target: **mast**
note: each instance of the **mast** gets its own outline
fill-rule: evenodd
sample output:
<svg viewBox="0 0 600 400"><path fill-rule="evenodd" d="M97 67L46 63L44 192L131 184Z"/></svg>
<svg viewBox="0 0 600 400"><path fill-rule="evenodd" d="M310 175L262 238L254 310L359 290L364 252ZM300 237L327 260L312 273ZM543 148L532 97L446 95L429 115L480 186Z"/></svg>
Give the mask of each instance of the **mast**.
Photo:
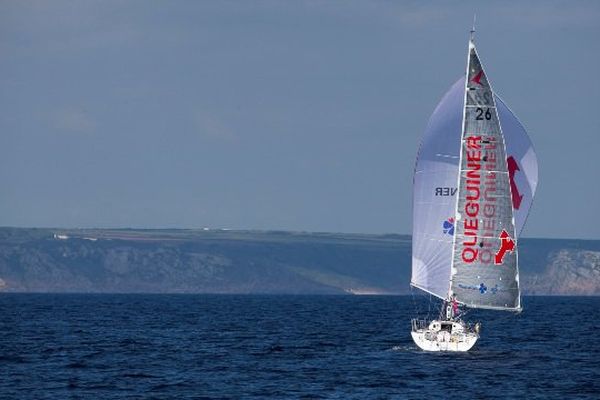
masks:
<svg viewBox="0 0 600 400"><path fill-rule="evenodd" d="M459 192L461 185L460 186L461 180L460 167L463 162L463 152L462 150L464 141L463 134L465 131L465 125L466 109L468 86L469 69L471 56L471 49L474 48L475 18L474 16L473 26L470 32L470 37L468 47L468 51L465 76L464 85L464 91L462 112L462 116L460 145L461 149L459 152L459 172L457 175L457 182L456 184L457 192ZM449 282L447 298L448 300L453 297L452 282L452 278L455 272L454 263L455 258L454 255L454 250L456 247L457 233L455 229L452 244L452 253ZM457 224L459 223L457 216L459 215L458 206L459 208L459 197L458 194L455 198L455 204L454 213Z"/></svg>

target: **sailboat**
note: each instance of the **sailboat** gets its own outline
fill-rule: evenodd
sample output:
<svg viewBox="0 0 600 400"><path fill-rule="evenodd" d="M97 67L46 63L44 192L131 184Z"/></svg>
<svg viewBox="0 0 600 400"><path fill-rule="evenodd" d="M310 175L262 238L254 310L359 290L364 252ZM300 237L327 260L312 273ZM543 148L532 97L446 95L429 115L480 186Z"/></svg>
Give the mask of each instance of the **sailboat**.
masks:
<svg viewBox="0 0 600 400"><path fill-rule="evenodd" d="M444 96L432 114L421 141L414 173L413 190L413 230L411 286L443 300L439 317L431 321L413 318L411 336L418 347L427 351L469 351L479 339L481 325L463 321L463 314L470 308L518 312L522 310L518 263L518 237L523 227L535 193L538 177L537 157L525 129L509 108L493 90L476 50L473 28L469 42L466 74L457 81Z"/></svg>

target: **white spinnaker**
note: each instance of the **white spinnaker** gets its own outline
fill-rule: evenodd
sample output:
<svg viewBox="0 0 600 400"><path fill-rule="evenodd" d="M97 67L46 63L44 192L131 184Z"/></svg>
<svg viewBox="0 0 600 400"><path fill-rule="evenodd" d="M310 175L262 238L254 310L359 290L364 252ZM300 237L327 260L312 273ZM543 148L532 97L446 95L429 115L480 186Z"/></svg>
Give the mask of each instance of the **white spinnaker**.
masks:
<svg viewBox="0 0 600 400"><path fill-rule="evenodd" d="M513 209L515 220L515 224L517 237L520 235L525 224L536 191L538 179L538 166L537 157L532 143L524 127L501 98L495 96L496 104L503 133L505 142L507 157L513 157L516 162L519 170L514 173L513 177L518 193L513 191L513 197L521 195L522 198L518 208ZM515 202L513 199L513 207Z"/></svg>
<svg viewBox="0 0 600 400"><path fill-rule="evenodd" d="M462 78L452 86L435 109L423 135L414 171L413 190L412 277L411 284L440 298L446 298L449 288L450 267L452 255L453 230L444 228L444 221L448 228L454 215L456 202L455 196L459 157L462 116L462 105L464 97L464 81Z"/></svg>
<svg viewBox="0 0 600 400"><path fill-rule="evenodd" d="M450 285L450 274L453 238L448 229L444 229L444 223L454 216L456 201L455 193L458 169L465 84L465 78L461 77L444 96L434 111L423 135L415 167L413 201L413 220L412 285L443 299L447 297ZM519 168L513 176L519 194L523 196L518 209L513 209L517 236L522 230L535 193L538 177L537 158L531 142L524 128L508 107L498 96L494 96L498 115L503 132L507 156L515 159Z"/></svg>

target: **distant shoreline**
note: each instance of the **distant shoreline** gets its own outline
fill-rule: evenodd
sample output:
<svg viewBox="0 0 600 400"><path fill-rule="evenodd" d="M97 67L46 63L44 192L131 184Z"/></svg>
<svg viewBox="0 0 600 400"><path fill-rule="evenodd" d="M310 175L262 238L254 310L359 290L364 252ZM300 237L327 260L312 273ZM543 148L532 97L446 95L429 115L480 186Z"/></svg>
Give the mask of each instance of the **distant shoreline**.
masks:
<svg viewBox="0 0 600 400"><path fill-rule="evenodd" d="M410 284L412 243L410 235L390 234L361 234L199 229L63 229L41 228L0 228L0 292L27 293L92 293L123 294L141 293L164 294L326 294L372 296L410 294ZM524 295L547 296L600 296L600 240L574 239L534 239L524 238L519 241L519 263L521 288Z"/></svg>

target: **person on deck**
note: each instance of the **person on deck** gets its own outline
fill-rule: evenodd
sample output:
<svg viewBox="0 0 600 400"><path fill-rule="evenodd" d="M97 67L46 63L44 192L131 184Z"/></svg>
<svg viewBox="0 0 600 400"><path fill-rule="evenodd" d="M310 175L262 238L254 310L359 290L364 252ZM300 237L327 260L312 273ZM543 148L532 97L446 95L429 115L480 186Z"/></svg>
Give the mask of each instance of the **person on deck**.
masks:
<svg viewBox="0 0 600 400"><path fill-rule="evenodd" d="M453 296L452 299L452 317L453 319L459 316L459 310L458 303L455 296Z"/></svg>

